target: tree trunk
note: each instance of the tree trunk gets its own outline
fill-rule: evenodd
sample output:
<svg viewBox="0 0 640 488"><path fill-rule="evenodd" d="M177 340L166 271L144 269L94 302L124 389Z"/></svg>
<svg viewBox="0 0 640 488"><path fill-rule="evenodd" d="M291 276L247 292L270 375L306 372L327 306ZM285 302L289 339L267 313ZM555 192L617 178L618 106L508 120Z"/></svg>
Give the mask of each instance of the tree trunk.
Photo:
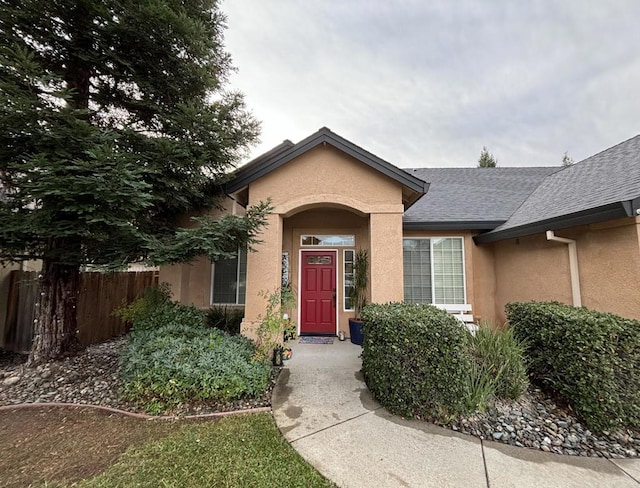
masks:
<svg viewBox="0 0 640 488"><path fill-rule="evenodd" d="M31 366L60 357L79 348L77 336L77 307L80 275L79 271L80 265L72 263L77 260L81 249L80 241L75 238L52 238L48 249L49 257L44 257L39 286L40 293L35 314L34 337L27 365ZM86 2L77 2L74 9L68 12L71 17L64 20L70 29L67 33L71 38L71 49L65 64L65 79L68 88L74 90L71 99L67 101L69 108L86 110L89 106L91 65L82 55L90 51L92 44L92 31L91 27L93 15ZM62 217L66 219L71 218L62 212ZM88 118L88 113L82 117Z"/></svg>
<svg viewBox="0 0 640 488"><path fill-rule="evenodd" d="M33 344L27 364L30 367L46 361L59 358L66 353L77 350L79 346L77 335L77 307L80 277L79 266L58 263L48 260L44 260L40 280L40 293L36 307Z"/></svg>

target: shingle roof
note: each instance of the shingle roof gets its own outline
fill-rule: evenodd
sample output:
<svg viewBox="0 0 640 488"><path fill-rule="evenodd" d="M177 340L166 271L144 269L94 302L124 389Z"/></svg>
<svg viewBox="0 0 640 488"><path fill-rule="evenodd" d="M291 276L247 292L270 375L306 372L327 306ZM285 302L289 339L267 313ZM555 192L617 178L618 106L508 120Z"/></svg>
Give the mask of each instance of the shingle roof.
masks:
<svg viewBox="0 0 640 488"><path fill-rule="evenodd" d="M545 177L561 169L557 167L498 167L496 168L419 168L406 171L431 184L428 193L422 197L405 213L403 221L405 228L424 229L492 229L506 221L509 217L536 188Z"/></svg>
<svg viewBox="0 0 640 488"><path fill-rule="evenodd" d="M485 242L539 232L541 228L550 230L634 214L640 204L640 136L639 135L548 176L540 184L504 224L483 236L477 241Z"/></svg>
<svg viewBox="0 0 640 488"><path fill-rule="evenodd" d="M405 209L409 207L427 191L429 185L411 173L395 166L336 134L325 126L305 139L295 144L287 140L275 148L235 171L233 177L226 187L227 192L232 193L242 189L252 182L283 165L309 150L322 144L328 144L351 156L375 170L396 181L403 186L403 200L405 204Z"/></svg>
<svg viewBox="0 0 640 488"><path fill-rule="evenodd" d="M320 144L330 144L402 184L405 209L403 224L406 229L440 229L447 230L472 229L489 231L474 237L477 243L488 242L627 216L640 215L640 135L612 147L569 167L432 168L400 169L325 128L321 129L296 145L287 140L267 153L237 170L226 188L231 192L239 191L251 182Z"/></svg>

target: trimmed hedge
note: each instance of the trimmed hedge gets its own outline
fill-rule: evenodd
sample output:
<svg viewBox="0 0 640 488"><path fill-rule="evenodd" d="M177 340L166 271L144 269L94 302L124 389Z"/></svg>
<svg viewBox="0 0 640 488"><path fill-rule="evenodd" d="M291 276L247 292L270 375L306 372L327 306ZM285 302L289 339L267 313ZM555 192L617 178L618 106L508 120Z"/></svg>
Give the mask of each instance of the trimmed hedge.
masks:
<svg viewBox="0 0 640 488"><path fill-rule="evenodd" d="M376 399L393 413L406 417L434 418L445 418L464 412L467 383L471 368L471 360L466 347L465 336L469 332L451 315L435 306L404 303L392 303L384 305L372 304L364 308L363 315L364 326L363 361L363 374L368 387Z"/></svg>
<svg viewBox="0 0 640 488"><path fill-rule="evenodd" d="M623 426L640 427L640 322L611 314L592 311L585 308L577 308L554 302L537 302L517 303L508 303L506 308L508 319L518 337L526 341L532 379L563 397L571 404L592 430L601 431Z"/></svg>

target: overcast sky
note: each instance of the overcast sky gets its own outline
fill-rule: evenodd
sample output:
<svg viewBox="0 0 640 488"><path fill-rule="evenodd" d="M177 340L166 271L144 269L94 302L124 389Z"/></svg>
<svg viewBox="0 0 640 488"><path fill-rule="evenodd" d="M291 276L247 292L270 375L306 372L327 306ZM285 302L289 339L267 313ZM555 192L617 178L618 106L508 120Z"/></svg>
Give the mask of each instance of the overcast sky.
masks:
<svg viewBox="0 0 640 488"><path fill-rule="evenodd" d="M262 123L262 143L251 151L252 158L287 139L297 142L324 126L399 167L475 166L483 146L496 156L499 166L559 166L565 150L576 162L640 133L640 0L483 0L385 0L224 0L221 7L229 19L225 42L238 70L231 78L231 87L244 92L248 106Z"/></svg>

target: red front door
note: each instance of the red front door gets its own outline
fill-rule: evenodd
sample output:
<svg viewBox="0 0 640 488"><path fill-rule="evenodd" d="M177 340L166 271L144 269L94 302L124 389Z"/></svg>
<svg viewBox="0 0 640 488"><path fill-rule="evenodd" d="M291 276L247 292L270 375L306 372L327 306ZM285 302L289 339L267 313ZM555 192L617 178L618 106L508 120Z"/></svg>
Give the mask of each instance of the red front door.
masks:
<svg viewBox="0 0 640 488"><path fill-rule="evenodd" d="M303 251L301 258L301 313L300 334L336 334L336 253L331 251Z"/></svg>

